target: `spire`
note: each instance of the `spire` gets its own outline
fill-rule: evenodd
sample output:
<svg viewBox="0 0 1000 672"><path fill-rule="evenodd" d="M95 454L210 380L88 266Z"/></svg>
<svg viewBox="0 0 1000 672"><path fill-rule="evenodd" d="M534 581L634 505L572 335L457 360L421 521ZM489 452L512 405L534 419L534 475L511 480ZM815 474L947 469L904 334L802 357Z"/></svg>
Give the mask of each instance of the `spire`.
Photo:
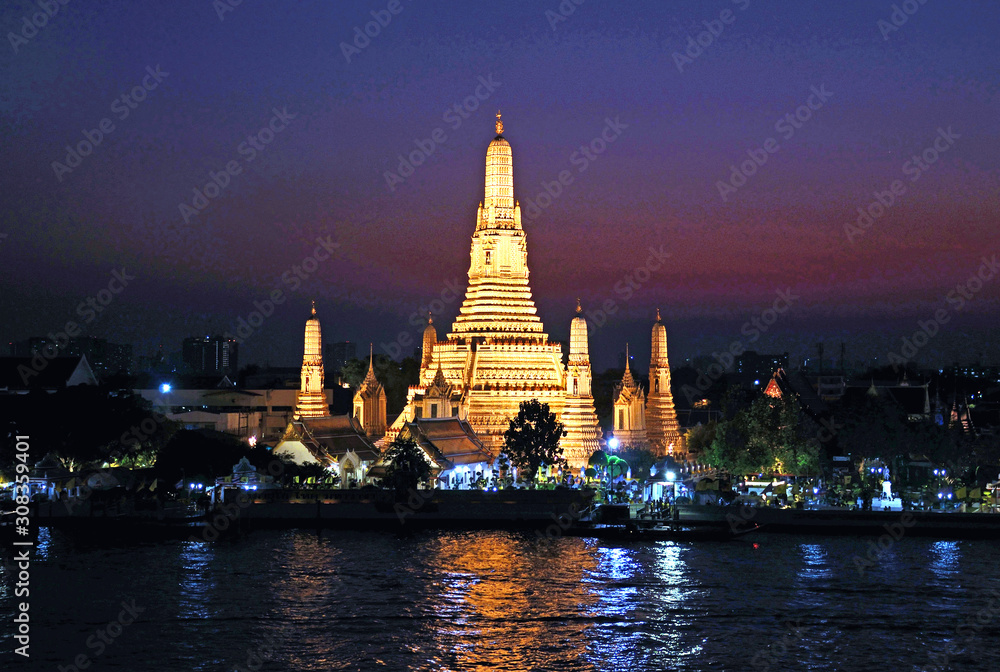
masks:
<svg viewBox="0 0 1000 672"><path fill-rule="evenodd" d="M495 125L496 131L498 136L502 135L503 131L503 123L501 119L501 113L499 110L496 114L496 120Z"/></svg>
<svg viewBox="0 0 1000 672"><path fill-rule="evenodd" d="M312 300L311 304L312 304L311 309L311 313L314 317L316 315L316 311L315 300Z"/></svg>
<svg viewBox="0 0 1000 672"><path fill-rule="evenodd" d="M366 389L371 390L376 389L379 385L373 369L373 346L370 342L370 354L369 369L366 376L361 385L360 390L364 390Z"/></svg>
<svg viewBox="0 0 1000 672"><path fill-rule="evenodd" d="M660 308L657 308L656 313L656 322L661 322Z"/></svg>
<svg viewBox="0 0 1000 672"><path fill-rule="evenodd" d="M629 354L629 347L626 343L626 364L621 385L626 388L633 389L637 387L637 385L633 377L630 369Z"/></svg>
<svg viewBox="0 0 1000 672"><path fill-rule="evenodd" d="M432 314L429 310L428 312L428 325L432 325L433 323Z"/></svg>
<svg viewBox="0 0 1000 672"><path fill-rule="evenodd" d="M580 298L577 298L576 314L577 313L578 314L582 312L582 308Z"/></svg>

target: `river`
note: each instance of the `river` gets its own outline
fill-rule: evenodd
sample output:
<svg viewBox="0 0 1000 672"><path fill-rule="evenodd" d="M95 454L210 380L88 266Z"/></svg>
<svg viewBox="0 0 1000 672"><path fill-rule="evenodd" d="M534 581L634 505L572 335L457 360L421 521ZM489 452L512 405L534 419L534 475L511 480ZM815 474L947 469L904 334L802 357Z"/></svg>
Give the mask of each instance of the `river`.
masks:
<svg viewBox="0 0 1000 672"><path fill-rule="evenodd" d="M10 656L15 601L9 576L0 587L0 648L4 669L73 670L78 658L91 670L276 670L299 671L360 670L582 670L847 670L1000 669L1000 570L996 541L939 541L906 537L871 555L861 570L855 556L866 557L875 538L817 537L758 534L728 542L642 542L617 544L577 538L540 539L530 533L489 531L457 532L260 531L212 543L177 540L111 544L42 529L30 568L31 659Z"/></svg>

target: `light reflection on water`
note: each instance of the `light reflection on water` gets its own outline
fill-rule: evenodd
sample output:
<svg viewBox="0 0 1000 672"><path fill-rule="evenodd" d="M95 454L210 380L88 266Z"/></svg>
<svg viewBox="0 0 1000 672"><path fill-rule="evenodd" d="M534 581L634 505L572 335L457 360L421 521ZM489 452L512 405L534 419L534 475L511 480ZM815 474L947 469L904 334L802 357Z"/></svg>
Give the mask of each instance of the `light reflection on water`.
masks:
<svg viewBox="0 0 1000 672"><path fill-rule="evenodd" d="M69 663L93 629L113 615L122 597L135 594L146 611L101 659L102 667L158 672L179 669L204 670L248 669L249 656L264 651L263 670L319 671L338 670L569 670L573 671L755 669L751 661L762 652L784 651L770 669L869 669L872 646L893 670L925 664L927 650L953 636L964 606L977 601L999 579L991 542L942 542L905 538L893 545L893 570L880 564L860 578L850 558L865 553L870 538L858 539L761 535L751 543L606 543L569 537L545 543L525 534L502 532L449 532L402 535L352 532L260 532L214 544L173 541L112 547L53 534L33 568L33 605L38 649L49 670ZM968 655L986 655L994 642L983 635ZM0 591L0 620L11 617L12 599ZM802 638L787 639L787 622L802 624ZM149 657L149 650L169 651L171 656Z"/></svg>

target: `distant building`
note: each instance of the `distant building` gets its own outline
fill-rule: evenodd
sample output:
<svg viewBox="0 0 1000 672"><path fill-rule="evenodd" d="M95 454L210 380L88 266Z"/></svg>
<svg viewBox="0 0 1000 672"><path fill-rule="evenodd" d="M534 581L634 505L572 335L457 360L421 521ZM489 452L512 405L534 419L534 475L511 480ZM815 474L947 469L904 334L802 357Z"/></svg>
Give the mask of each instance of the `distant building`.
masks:
<svg viewBox="0 0 1000 672"><path fill-rule="evenodd" d="M70 338L61 346L49 337L31 337L24 341L9 343L9 354L13 357L31 357L41 354L51 359L50 355L57 351L59 357L86 357L90 368L98 379L104 379L118 374L131 375L133 371L133 358L132 345L113 343L101 338L81 336Z"/></svg>
<svg viewBox="0 0 1000 672"><path fill-rule="evenodd" d="M765 354L750 350L743 353L736 358L735 371L739 383L748 387L757 387L766 386L779 369L788 370L789 353L775 354Z"/></svg>
<svg viewBox="0 0 1000 672"><path fill-rule="evenodd" d="M8 357L0 358L0 394L26 394L32 390L39 389L50 393L77 385L97 385L98 381L85 356L45 358L41 354L30 357Z"/></svg>
<svg viewBox="0 0 1000 672"><path fill-rule="evenodd" d="M238 344L235 339L218 336L192 337L184 339L182 347L182 359L191 372L197 375L230 375L235 376L238 370Z"/></svg>
<svg viewBox="0 0 1000 672"><path fill-rule="evenodd" d="M357 358L357 345L355 342L345 341L343 342L327 343L325 347L325 361L329 368L329 374L335 378L339 377L342 370L347 361Z"/></svg>

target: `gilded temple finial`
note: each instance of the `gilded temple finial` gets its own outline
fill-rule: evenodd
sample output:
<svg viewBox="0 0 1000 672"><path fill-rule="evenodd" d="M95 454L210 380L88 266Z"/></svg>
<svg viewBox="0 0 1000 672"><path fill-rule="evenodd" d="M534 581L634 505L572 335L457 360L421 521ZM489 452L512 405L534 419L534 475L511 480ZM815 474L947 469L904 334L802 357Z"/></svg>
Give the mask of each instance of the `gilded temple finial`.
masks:
<svg viewBox="0 0 1000 672"><path fill-rule="evenodd" d="M431 311L428 311L428 325L433 324L432 314Z"/></svg>
<svg viewBox="0 0 1000 672"><path fill-rule="evenodd" d="M582 312L582 308L580 298L577 298L577 302L576 311L578 314Z"/></svg>
<svg viewBox="0 0 1000 672"><path fill-rule="evenodd" d="M496 131L498 135L502 135L503 131L503 123L501 119L501 112L498 110L496 117L497 120L495 124Z"/></svg>
<svg viewBox="0 0 1000 672"><path fill-rule="evenodd" d="M656 315L656 321L659 322L661 321L660 310L661 309L657 308Z"/></svg>
<svg viewBox="0 0 1000 672"><path fill-rule="evenodd" d="M316 315L316 311L315 300L312 300L311 314L314 316Z"/></svg>

